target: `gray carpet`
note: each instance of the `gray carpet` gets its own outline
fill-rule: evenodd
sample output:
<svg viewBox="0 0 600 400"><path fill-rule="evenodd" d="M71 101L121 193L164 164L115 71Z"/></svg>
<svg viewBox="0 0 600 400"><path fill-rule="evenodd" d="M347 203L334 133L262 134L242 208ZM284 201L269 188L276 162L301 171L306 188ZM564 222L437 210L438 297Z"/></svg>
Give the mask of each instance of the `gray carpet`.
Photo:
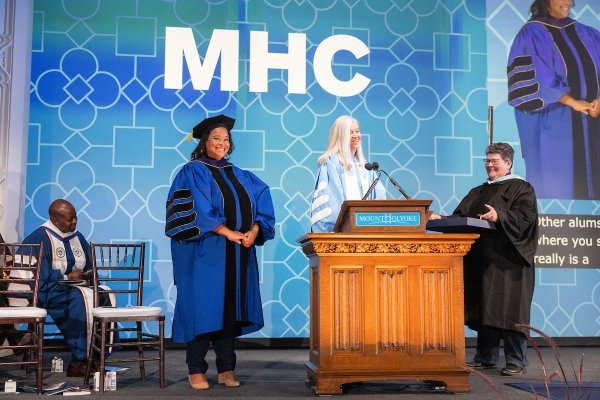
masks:
<svg viewBox="0 0 600 400"><path fill-rule="evenodd" d="M166 388L159 390L156 363L147 365L147 381L139 381L139 372L134 364L122 364L131 368L127 371L119 372L117 378L117 391L105 392L105 396L124 398L170 399L197 396L208 398L237 399L315 399L314 392L305 386L306 371L304 364L308 356L308 349L241 349L237 351L238 361L236 371L243 384L237 388L227 388L217 383L213 352L209 352L208 360L210 368L207 374L211 386L209 390L197 391L190 388L187 379L187 370L184 350L169 349L166 356ZM531 400L536 398L533 393L513 387L507 384L543 384L542 373L535 352L530 348L530 364L526 375L519 377L502 377L497 370L487 370L471 374L470 378L471 392L459 395L445 394L436 383L420 382L365 382L344 386L345 393L342 397L355 400L388 398L429 400L452 399L471 400L502 399ZM600 347L563 347L561 351L561 362L565 365L578 365L581 354L585 352L583 382L600 382ZM83 379L66 378L65 373L50 373L51 360L53 356L62 356L68 365L68 355L61 353L48 353L46 357L45 384L68 382L75 385L82 385ZM0 370L0 391L3 387L2 383L8 379L16 380L21 385L34 385L34 374L27 377L22 370L12 371L3 366ZM547 371L552 371L558 367L549 348L541 348ZM6 397L29 398L40 398L34 394L23 393L18 395L5 395ZM473 349L467 348L467 358L472 357ZM92 393L92 397L98 397L99 393ZM540 398L545 398L545 392L540 394Z"/></svg>
<svg viewBox="0 0 600 400"><path fill-rule="evenodd" d="M518 383L508 383L507 385L533 393L535 393L544 398L555 400L600 400L600 383L587 383L579 384L575 382L563 383L548 383L548 385L538 382L522 382Z"/></svg>

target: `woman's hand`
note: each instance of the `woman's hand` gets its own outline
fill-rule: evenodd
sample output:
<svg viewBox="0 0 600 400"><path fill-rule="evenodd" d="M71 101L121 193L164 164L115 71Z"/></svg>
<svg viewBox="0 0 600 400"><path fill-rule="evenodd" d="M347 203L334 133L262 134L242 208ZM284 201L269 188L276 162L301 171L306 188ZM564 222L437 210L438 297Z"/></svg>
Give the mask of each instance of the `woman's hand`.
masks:
<svg viewBox="0 0 600 400"><path fill-rule="evenodd" d="M244 234L238 231L231 231L231 229L227 235L225 235L227 239L238 244L241 244L243 239L245 238Z"/></svg>
<svg viewBox="0 0 600 400"><path fill-rule="evenodd" d="M593 108L592 103L582 100L578 100L572 97L568 93L559 99L559 102L564 105L572 108L575 112L580 112L587 115L590 114Z"/></svg>
<svg viewBox="0 0 600 400"><path fill-rule="evenodd" d="M242 245L243 245L248 248L252 246L253 245L255 241L257 236L258 236L259 228L258 224L255 223L252 228L252 229L245 233L244 234L244 238L242 241Z"/></svg>
<svg viewBox="0 0 600 400"><path fill-rule="evenodd" d="M590 110L589 115L595 118L598 118L600 115L600 98L598 98L590 103L592 108Z"/></svg>
<svg viewBox="0 0 600 400"><path fill-rule="evenodd" d="M244 234L238 231L235 231L231 230L224 225L223 224L212 230L216 233L224 236L229 240L238 244L241 244L243 239L246 238Z"/></svg>
<svg viewBox="0 0 600 400"><path fill-rule="evenodd" d="M228 234L226 236L227 239L238 244L241 244L243 239L245 238L244 234L238 231L232 231L230 230Z"/></svg>
<svg viewBox="0 0 600 400"><path fill-rule="evenodd" d="M430 217L429 216L429 220L438 220L442 218L441 215L433 213L432 213Z"/></svg>

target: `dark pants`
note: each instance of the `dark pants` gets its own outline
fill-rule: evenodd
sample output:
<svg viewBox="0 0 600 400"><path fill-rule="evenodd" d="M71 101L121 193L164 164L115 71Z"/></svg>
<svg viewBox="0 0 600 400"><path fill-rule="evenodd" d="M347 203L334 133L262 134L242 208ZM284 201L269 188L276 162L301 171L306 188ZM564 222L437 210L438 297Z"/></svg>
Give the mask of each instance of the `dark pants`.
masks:
<svg viewBox="0 0 600 400"><path fill-rule="evenodd" d="M200 373L204 374L208 369L208 364L205 359L207 353L211 342L216 355L216 362L217 372L220 373L234 370L236 365L236 355L234 350L236 333L232 330L220 330L222 331L210 332L197 336L193 341L186 343L186 361L188 365L189 374L196 374Z"/></svg>
<svg viewBox="0 0 600 400"><path fill-rule="evenodd" d="M477 348L474 360L480 362L488 364L497 364L499 360L499 355L500 341L503 340L504 344L504 352L506 364L512 364L525 369L527 362L527 341L524 334L516 331L497 328L486 326L481 326L478 331L477 340Z"/></svg>
<svg viewBox="0 0 600 400"><path fill-rule="evenodd" d="M16 345L21 337L21 335L15 328L14 324L0 324L0 347L6 339L7 341L8 339L9 345ZM8 302L5 294L0 294L0 307L9 307Z"/></svg>

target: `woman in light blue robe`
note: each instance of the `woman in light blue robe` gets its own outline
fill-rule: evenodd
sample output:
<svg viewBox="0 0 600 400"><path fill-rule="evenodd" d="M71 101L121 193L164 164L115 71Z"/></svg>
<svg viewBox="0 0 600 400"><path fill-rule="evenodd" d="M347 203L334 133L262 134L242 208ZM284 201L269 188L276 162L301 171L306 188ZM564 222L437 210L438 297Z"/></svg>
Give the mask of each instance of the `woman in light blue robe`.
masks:
<svg viewBox="0 0 600 400"><path fill-rule="evenodd" d="M357 119L344 115L337 118L331 128L328 146L324 154L318 158L319 169L314 191L311 209L311 232L332 232L343 202L347 200L360 200L367 195L370 187L378 177L376 171L364 169L366 161L363 154L361 136ZM386 200L386 191L379 180L365 200Z"/></svg>

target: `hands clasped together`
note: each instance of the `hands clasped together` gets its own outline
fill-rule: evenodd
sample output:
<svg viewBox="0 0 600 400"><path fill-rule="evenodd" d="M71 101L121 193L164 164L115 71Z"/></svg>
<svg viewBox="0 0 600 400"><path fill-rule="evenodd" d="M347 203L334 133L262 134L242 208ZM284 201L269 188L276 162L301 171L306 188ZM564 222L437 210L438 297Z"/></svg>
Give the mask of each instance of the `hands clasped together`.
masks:
<svg viewBox="0 0 600 400"><path fill-rule="evenodd" d="M570 107L574 110L590 116L597 119L600 115L600 98L595 99L591 103L584 100L577 100L573 98L566 94L560 102Z"/></svg>
<svg viewBox="0 0 600 400"><path fill-rule="evenodd" d="M258 230L254 231L254 229L251 229L251 230L244 233L238 232L239 231L232 232L236 234L235 237L236 237L234 241L239 244L241 244L247 248L251 247L254 243L258 233Z"/></svg>
<svg viewBox="0 0 600 400"><path fill-rule="evenodd" d="M589 115L595 118L598 118L600 115L600 98L597 99L591 102L591 107L589 113Z"/></svg>
<svg viewBox="0 0 600 400"><path fill-rule="evenodd" d="M220 234L224 236L229 240L242 245L248 248L253 245L258 235L259 229L258 224L254 224L252 228L248 231L243 233L239 231L234 231L229 229L222 225L215 229L214 232Z"/></svg>

